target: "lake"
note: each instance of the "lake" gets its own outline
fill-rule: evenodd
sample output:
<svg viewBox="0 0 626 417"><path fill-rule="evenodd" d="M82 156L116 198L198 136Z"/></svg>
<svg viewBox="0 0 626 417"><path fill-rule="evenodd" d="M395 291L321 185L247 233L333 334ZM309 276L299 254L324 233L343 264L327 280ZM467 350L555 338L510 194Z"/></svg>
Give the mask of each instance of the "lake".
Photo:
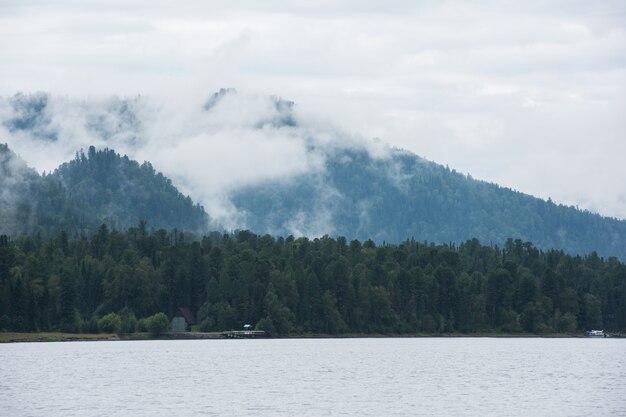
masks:
<svg viewBox="0 0 626 417"><path fill-rule="evenodd" d="M187 340L153 341L22 343L0 345L0 414L7 417L32 416L60 417L83 416L432 416L626 416L626 339L465 338L352 338L344 339Z"/></svg>

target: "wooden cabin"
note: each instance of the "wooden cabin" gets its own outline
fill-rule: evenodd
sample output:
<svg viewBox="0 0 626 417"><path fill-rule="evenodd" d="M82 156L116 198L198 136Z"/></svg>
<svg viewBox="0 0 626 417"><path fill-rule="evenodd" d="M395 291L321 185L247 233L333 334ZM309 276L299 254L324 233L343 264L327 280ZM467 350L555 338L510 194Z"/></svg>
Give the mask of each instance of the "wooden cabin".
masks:
<svg viewBox="0 0 626 417"><path fill-rule="evenodd" d="M185 307L180 307L175 314L172 319L171 325L171 329L172 333L182 333L190 331L192 325L196 324L196 320L193 314L189 308Z"/></svg>

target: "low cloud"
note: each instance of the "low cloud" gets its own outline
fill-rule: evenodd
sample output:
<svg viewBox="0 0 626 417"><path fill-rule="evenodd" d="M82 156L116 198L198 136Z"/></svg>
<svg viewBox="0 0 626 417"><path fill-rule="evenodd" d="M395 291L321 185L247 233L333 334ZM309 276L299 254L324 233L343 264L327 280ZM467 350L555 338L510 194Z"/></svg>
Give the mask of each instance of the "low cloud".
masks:
<svg viewBox="0 0 626 417"><path fill-rule="evenodd" d="M181 190L205 206L215 225L231 228L246 227L244 214L236 211L228 195L238 189L269 181L287 181L301 175L323 172L326 155L338 149L353 148L370 149L374 157L386 157L385 146L375 141L369 142L355 136L345 135L330 127L323 129L318 123L310 128L299 123L294 103L272 96L248 95L229 90L223 90L217 94L200 99L170 102L163 102L147 97L90 99L78 100L39 93L30 95L18 94L0 101L2 129L1 135L16 152L41 171L50 171L91 145L101 148L108 147L139 161L149 160L155 168L171 178ZM320 203L319 218L304 222L294 218L290 226L295 234L307 233L322 234L332 230L329 214L322 206L337 197L336 193L323 192L327 199ZM18 123L20 129L15 128L15 121L28 117L29 124Z"/></svg>
<svg viewBox="0 0 626 417"><path fill-rule="evenodd" d="M80 107L53 110L66 113L67 127L52 122L38 133L42 136L67 129L97 145L133 150L135 156L149 160L159 150L166 165L165 149L189 149L196 145L214 153L212 139L223 138L230 154L267 134L277 138L273 146L308 140L302 129L275 128L270 122L264 133L251 126L267 111L261 98L274 93L299 103L293 111L302 126L320 141L343 144L361 136L372 137L483 179L556 201L624 218L626 205L618 196L626 193L621 180L626 174L622 159L626 129L623 119L626 93L626 3L619 0L596 1L531 0L523 2L465 1L325 1L287 4L279 1L207 2L192 0L181 5L140 0L99 2L25 0L0 4L0 46L5 64L0 64L0 94L10 98L16 91L48 91L55 96L87 97L93 111L94 95L132 97L142 93L154 99L126 100L142 118L136 145L124 147L131 139L121 137L133 129L116 131L116 118L101 121L104 126L111 121L107 140L72 122L82 119ZM213 91L231 85L258 97L238 109L224 102L221 115L197 117ZM77 146L59 147L53 142L37 142L36 155L46 156L30 163L40 168L71 157ZM62 100L53 99L49 108L64 106ZM325 126L336 126L343 134L337 135ZM100 99L102 111L113 104ZM306 161L296 152L294 159L306 165ZM296 172L286 168L271 175ZM386 149L368 145L370 151Z"/></svg>

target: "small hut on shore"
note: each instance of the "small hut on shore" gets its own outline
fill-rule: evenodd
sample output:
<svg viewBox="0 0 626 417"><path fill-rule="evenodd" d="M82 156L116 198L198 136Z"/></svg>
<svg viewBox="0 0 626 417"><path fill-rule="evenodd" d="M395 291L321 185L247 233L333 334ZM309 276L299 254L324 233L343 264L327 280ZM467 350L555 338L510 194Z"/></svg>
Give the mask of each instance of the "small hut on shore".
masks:
<svg viewBox="0 0 626 417"><path fill-rule="evenodd" d="M189 308L185 307L180 307L175 314L172 319L171 325L171 329L172 333L182 333L190 331L192 325L196 324L196 320L193 314Z"/></svg>

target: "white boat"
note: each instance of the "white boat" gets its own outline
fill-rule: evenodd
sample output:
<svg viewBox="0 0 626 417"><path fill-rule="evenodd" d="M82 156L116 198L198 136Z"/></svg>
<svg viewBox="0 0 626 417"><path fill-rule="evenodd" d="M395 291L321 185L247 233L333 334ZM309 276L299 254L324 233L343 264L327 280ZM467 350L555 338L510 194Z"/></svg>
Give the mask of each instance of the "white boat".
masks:
<svg viewBox="0 0 626 417"><path fill-rule="evenodd" d="M603 330L590 330L585 333L585 335L588 337L606 337L606 335Z"/></svg>

